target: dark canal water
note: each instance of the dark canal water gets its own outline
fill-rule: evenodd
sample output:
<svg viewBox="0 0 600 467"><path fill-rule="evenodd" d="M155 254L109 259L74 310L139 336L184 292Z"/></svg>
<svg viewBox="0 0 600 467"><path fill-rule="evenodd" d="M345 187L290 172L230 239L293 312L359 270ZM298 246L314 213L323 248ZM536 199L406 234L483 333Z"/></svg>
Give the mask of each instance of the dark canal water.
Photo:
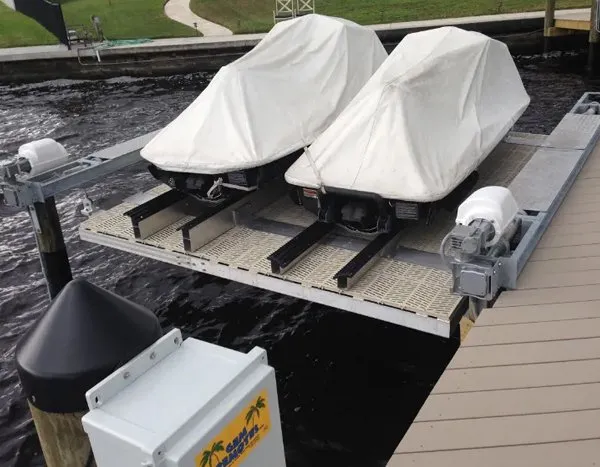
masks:
<svg viewBox="0 0 600 467"><path fill-rule="evenodd" d="M164 328L179 327L188 335L245 352L257 345L267 349L270 362L276 369L288 465L292 467L339 465L344 466L383 466L458 346L456 339L448 341L343 312L155 262L80 241L76 230L81 219L74 214L83 192L78 189L57 199L74 274L140 303L156 312ZM161 127L183 110L209 82L211 75L199 74L151 79L119 79L93 82L63 81L0 88L0 159L15 152L20 144L41 137L66 137L63 143L71 153L80 156ZM13 348L19 338L48 305L28 216L22 212L0 206L0 466L43 466L36 437L13 365ZM584 91L595 89L581 79L581 60L575 55L544 60L540 57L518 58L519 68L533 102L517 126L518 131L548 133ZM86 189L91 198L102 200L117 194L130 195L155 184L141 166L113 175Z"/></svg>

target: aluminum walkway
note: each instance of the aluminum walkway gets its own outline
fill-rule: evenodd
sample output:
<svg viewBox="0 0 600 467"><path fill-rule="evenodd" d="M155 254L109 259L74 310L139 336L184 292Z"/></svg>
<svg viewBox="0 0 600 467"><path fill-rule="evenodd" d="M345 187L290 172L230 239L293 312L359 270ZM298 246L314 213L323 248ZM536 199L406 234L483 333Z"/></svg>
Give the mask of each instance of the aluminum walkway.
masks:
<svg viewBox="0 0 600 467"><path fill-rule="evenodd" d="M517 290L502 293L494 308L484 310L429 397L389 462L389 467L412 466L484 466L488 467L521 466L568 467L600 465L600 144L595 148L521 275Z"/></svg>

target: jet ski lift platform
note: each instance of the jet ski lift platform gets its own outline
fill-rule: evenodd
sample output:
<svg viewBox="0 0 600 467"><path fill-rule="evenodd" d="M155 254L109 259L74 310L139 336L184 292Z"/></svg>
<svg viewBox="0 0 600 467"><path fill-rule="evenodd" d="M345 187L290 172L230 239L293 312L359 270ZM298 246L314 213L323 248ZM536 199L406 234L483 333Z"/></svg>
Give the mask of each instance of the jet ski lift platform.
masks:
<svg viewBox="0 0 600 467"><path fill-rule="evenodd" d="M205 273L303 299L448 338L469 306L466 297L450 292L461 288L460 277L454 277L438 255L442 240L455 226L455 213L441 213L428 225L420 224L402 229L391 242L394 248L376 249L368 261L360 261L359 271L353 283L342 289L335 277L336 273L357 260L357 254L365 249L372 240L336 227L320 235L279 274L274 272L269 258L284 245L315 223L316 217L306 209L293 203L282 186L250 193L214 214L198 218L191 214L183 201L164 184L149 191L133 196L110 210L97 212L80 226L80 236L84 240ZM514 287L519 274L597 141L600 116L591 98L599 98L586 93L549 136L511 132L479 168L479 179L476 188L494 185L510 188L521 210L522 230L517 244L511 252L493 263L494 291ZM131 215L144 211L143 217Z"/></svg>

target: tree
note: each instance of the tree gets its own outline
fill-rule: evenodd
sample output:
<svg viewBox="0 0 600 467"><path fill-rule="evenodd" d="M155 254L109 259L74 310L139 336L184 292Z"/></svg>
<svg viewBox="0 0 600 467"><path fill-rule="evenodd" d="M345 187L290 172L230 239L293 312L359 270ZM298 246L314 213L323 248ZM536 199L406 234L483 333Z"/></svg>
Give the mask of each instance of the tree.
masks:
<svg viewBox="0 0 600 467"><path fill-rule="evenodd" d="M255 417L260 418L260 411L266 407L265 400L262 396L259 396L256 401L249 409L245 418L247 426L251 421L253 425Z"/></svg>
<svg viewBox="0 0 600 467"><path fill-rule="evenodd" d="M218 464L220 460L216 453L224 451L223 441L220 441L213 443L213 444L210 450L205 450L202 455L201 463L201 467L213 467L212 459L215 457L216 461L215 467Z"/></svg>

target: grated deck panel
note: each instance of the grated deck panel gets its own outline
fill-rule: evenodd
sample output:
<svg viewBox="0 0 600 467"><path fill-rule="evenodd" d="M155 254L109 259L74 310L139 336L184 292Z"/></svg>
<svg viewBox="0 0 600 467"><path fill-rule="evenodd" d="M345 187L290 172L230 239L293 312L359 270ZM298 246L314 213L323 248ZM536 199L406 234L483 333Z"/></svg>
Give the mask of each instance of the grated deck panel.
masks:
<svg viewBox="0 0 600 467"><path fill-rule="evenodd" d="M289 240L287 236L255 230L244 226L235 227L190 255L184 251L180 231L175 230L192 218L186 217L144 240L135 240L129 217L122 214L137 205L130 202L149 200L150 193L103 212L100 212L82 224L80 229L135 243L194 257L217 264L258 274L273 276L267 257ZM342 293L358 301L366 301L440 320L449 323L461 304L461 298L450 294L451 273L383 257L366 273L352 289L346 290ZM318 245L313 252L297 264L281 278L304 287L321 289L337 294L341 293L337 287L337 282L333 277L357 252L329 245ZM275 202L260 214L281 222L302 219L300 215L290 214L286 198ZM154 189L152 195L160 194L160 189ZM290 202L291 207L297 207Z"/></svg>

